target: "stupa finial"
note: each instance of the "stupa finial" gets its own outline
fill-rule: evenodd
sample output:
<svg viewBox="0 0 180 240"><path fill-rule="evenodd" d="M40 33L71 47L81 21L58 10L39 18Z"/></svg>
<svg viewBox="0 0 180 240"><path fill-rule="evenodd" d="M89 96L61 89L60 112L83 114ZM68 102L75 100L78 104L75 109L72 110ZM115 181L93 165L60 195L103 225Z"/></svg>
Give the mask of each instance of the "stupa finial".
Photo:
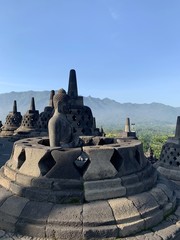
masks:
<svg viewBox="0 0 180 240"><path fill-rule="evenodd" d="M30 109L31 111L35 111L35 102L34 97L32 97L31 102Z"/></svg>
<svg viewBox="0 0 180 240"><path fill-rule="evenodd" d="M55 95L55 91L53 90L51 90L50 94L49 105L50 107L54 107L53 100L53 96Z"/></svg>
<svg viewBox="0 0 180 240"><path fill-rule="evenodd" d="M180 116L178 116L177 119L176 125L175 138L180 138Z"/></svg>
<svg viewBox="0 0 180 240"><path fill-rule="evenodd" d="M130 127L130 118L126 118L125 128L125 132L131 132Z"/></svg>
<svg viewBox="0 0 180 240"><path fill-rule="evenodd" d="M13 109L13 113L17 113L17 104L16 100L14 100Z"/></svg>
<svg viewBox="0 0 180 240"><path fill-rule="evenodd" d="M77 82L76 75L76 71L73 69L71 69L69 75L69 82L68 91L68 95L73 98L79 97L78 96Z"/></svg>

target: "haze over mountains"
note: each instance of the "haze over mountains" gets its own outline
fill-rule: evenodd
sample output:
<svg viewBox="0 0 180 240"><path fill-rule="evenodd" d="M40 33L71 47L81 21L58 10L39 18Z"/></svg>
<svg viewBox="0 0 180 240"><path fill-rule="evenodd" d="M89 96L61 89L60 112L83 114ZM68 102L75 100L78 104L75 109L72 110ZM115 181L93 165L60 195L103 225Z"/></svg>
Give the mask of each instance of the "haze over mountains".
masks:
<svg viewBox="0 0 180 240"><path fill-rule="evenodd" d="M96 123L97 127L102 127L106 129L119 129L123 127L127 117L130 117L131 123L135 123L137 127L137 125L166 125L175 125L177 117L180 115L180 107L174 107L166 105L159 103L143 104L129 103L120 103L110 99L109 98L101 99L89 96L84 98L84 105L88 106L92 109L93 115L96 119ZM12 111L13 105L13 101L16 100L17 102L17 107L18 111L20 111L22 115L29 109L32 96L35 98L36 109L42 112L45 106L49 104L50 91L40 91L42 92L34 91L28 91L26 92L13 92L0 94L0 120L4 123L6 117L9 112Z"/></svg>

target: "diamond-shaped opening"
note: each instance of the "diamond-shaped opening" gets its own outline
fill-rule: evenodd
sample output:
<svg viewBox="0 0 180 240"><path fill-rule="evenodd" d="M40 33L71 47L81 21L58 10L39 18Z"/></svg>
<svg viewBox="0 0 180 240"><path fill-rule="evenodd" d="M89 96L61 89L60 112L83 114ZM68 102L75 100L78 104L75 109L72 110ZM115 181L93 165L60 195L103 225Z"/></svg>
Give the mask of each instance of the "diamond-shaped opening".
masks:
<svg viewBox="0 0 180 240"><path fill-rule="evenodd" d="M74 114L72 117L73 122L74 121L76 121L76 116Z"/></svg>
<svg viewBox="0 0 180 240"><path fill-rule="evenodd" d="M74 161L74 164L76 168L80 174L82 177L83 175L87 169L90 163L89 156L84 152L82 152L80 156Z"/></svg>
<svg viewBox="0 0 180 240"><path fill-rule="evenodd" d="M22 149L22 150L18 157L18 163L17 167L19 170L25 161L26 160L25 149Z"/></svg>
<svg viewBox="0 0 180 240"><path fill-rule="evenodd" d="M50 153L48 154L47 154L39 161L38 165L42 176L46 175L53 167L56 163L54 159L53 158Z"/></svg>
<svg viewBox="0 0 180 240"><path fill-rule="evenodd" d="M116 170L119 171L121 167L123 160L122 156L119 154L117 150L114 150L114 152L112 156L110 161Z"/></svg>
<svg viewBox="0 0 180 240"><path fill-rule="evenodd" d="M136 149L135 153L135 157L136 161L140 164L140 154L138 150Z"/></svg>
<svg viewBox="0 0 180 240"><path fill-rule="evenodd" d="M99 143L97 144L100 145L104 145L105 144L105 140L104 139L100 139Z"/></svg>

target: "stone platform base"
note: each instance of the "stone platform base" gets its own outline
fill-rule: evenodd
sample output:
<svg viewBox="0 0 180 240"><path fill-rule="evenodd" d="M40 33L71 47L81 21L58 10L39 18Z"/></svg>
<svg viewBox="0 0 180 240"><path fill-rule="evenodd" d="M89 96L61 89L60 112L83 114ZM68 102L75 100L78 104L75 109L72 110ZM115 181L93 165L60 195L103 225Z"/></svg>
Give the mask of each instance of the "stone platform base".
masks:
<svg viewBox="0 0 180 240"><path fill-rule="evenodd" d="M69 239L67 240L74 239L115 239L133 235L139 232L150 229L158 224L168 215L172 213L176 206L176 197L161 179L154 188L146 192L127 197L116 198L108 200L93 201L89 203L79 204L72 203L70 204L57 204L50 202L33 201L23 197L14 194L3 187L0 188L0 229L13 232L17 232L23 235L51 239Z"/></svg>
<svg viewBox="0 0 180 240"><path fill-rule="evenodd" d="M114 238L114 240L163 240L179 240L180 238L180 205L175 212L175 213L169 216L162 222L156 226L146 231L144 231L140 233L133 236L127 237ZM32 237L24 235L21 235L17 233L8 232L3 230L0 230L0 239L5 240L32 240L52 240L54 238L46 238L48 237L42 238ZM110 239L113 240L113 238Z"/></svg>
<svg viewBox="0 0 180 240"><path fill-rule="evenodd" d="M114 239L132 236L143 231L148 231L160 223L176 209L176 195L169 185L168 181L159 177L156 170L144 157L142 149L142 145L138 140L98 138L83 138L84 142L94 142L94 145L86 145L81 148L66 149L49 147L49 139L40 137L32 139L30 138L15 142L10 159L0 170L0 229L29 236L33 238L40 238L56 240L63 240Z"/></svg>

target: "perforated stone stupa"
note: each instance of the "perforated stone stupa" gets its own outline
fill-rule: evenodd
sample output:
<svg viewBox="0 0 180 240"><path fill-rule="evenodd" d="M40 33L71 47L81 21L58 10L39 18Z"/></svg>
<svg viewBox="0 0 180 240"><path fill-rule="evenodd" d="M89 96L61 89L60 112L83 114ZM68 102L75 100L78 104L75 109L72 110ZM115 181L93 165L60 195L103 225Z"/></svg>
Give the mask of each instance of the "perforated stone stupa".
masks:
<svg viewBox="0 0 180 240"><path fill-rule="evenodd" d="M29 134L29 136L32 132L32 136L38 129L37 123L39 116L39 112L35 107L35 101L33 96L31 100L30 108L23 116L20 127L16 129L14 133L17 134L21 135L25 135Z"/></svg>
<svg viewBox="0 0 180 240"><path fill-rule="evenodd" d="M76 76L76 71L73 69L71 69L69 75L69 81L68 90L67 95L68 93L69 99L68 108L66 108L66 114L68 121L70 121L74 129L74 132L81 136L86 135L101 135L101 133L97 127L96 129L96 123L91 110L88 106L84 106L83 99L83 97L78 95L77 81Z"/></svg>
<svg viewBox="0 0 180 240"><path fill-rule="evenodd" d="M39 114L39 117L37 123L37 127L41 135L47 135L48 133L48 123L50 118L52 117L54 109L53 101L53 97L55 93L54 89L53 91L52 89L50 93L49 105L44 108L44 111Z"/></svg>
<svg viewBox="0 0 180 240"><path fill-rule="evenodd" d="M54 132L48 137L39 137L22 139L15 142L12 153L10 158L0 171L0 224L1 228L9 231L14 231L24 235L53 239L66 240L95 239L115 239L119 237L125 237L150 228L158 224L168 215L173 212L176 204L176 197L173 191L168 186L168 182L159 181L157 171L152 165L144 156L141 142L137 139L125 138L110 138L99 136L82 136L74 134L83 128L79 128L73 135L71 130L74 126L66 117L67 108L64 108L68 102L65 90L61 89L61 98L56 102L55 111L53 116L54 120L48 126L49 130ZM69 91L68 95L75 97L79 103L81 99L77 98L77 94ZM72 147L71 142L75 139L80 140ZM75 108L75 104L71 109L77 110L78 103ZM70 112L69 117L74 116L74 112ZM91 130L93 125L87 127ZM57 123L62 124L57 128ZM79 110L84 109L83 105Z"/></svg>
<svg viewBox="0 0 180 240"><path fill-rule="evenodd" d="M14 100L13 109L13 111L9 112L9 113L6 118L6 120L4 124L1 128L0 136L12 136L15 130L21 125L22 117L21 113L17 111L17 104L16 100Z"/></svg>
<svg viewBox="0 0 180 240"><path fill-rule="evenodd" d="M165 144L163 146L161 152L160 158L158 162L156 164L157 170L164 176L170 180L171 180L172 186L174 185L177 189L180 189L180 116L178 116L177 119L175 134L175 136L173 137L169 137Z"/></svg>

